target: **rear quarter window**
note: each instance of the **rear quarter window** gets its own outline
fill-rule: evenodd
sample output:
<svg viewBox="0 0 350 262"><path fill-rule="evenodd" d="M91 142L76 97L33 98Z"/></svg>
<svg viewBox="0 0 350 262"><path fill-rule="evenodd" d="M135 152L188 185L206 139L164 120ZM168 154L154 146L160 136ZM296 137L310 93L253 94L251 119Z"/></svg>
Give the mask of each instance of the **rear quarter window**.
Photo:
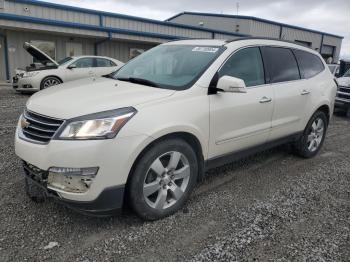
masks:
<svg viewBox="0 0 350 262"><path fill-rule="evenodd" d="M297 59L300 69L302 77L306 79L312 78L320 73L325 69L324 65L321 60L318 56L305 51L299 50L293 50L294 53Z"/></svg>

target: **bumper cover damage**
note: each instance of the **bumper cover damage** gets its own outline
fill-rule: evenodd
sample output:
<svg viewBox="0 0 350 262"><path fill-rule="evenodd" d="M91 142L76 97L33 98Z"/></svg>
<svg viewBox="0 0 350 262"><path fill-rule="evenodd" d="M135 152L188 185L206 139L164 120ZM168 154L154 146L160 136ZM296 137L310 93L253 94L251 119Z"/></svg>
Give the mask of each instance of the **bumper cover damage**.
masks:
<svg viewBox="0 0 350 262"><path fill-rule="evenodd" d="M38 168L23 161L23 165L24 175L30 182L35 184L40 190L45 197L51 199L68 207L82 213L90 215L103 216L109 216L117 213L123 207L123 203L125 187L124 185L120 186L115 186L107 188L101 192L99 196L95 200L91 201L76 201L62 198L57 192L49 188L48 185L49 172Z"/></svg>

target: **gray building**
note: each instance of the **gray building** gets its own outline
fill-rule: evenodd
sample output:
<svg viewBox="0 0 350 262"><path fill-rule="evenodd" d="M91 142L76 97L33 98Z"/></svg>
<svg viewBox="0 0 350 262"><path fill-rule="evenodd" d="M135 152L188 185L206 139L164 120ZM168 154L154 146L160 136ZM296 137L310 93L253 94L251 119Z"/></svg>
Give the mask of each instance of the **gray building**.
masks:
<svg viewBox="0 0 350 262"><path fill-rule="evenodd" d="M33 59L22 47L24 42L29 42L43 50L56 60L60 60L67 56L78 55L100 55L109 56L125 62L136 55L161 43L178 39L203 38L231 39L258 34L264 30L268 31L271 37L302 41L310 43L312 48L319 48L323 45L322 52L326 52L328 48L332 48L332 58L338 59L341 41L341 37L306 29L298 29L287 26L264 23L253 25L252 18L248 23L242 20L237 28L231 17L226 23L227 17L216 17L210 14L200 16L194 13L193 19L188 18L189 13L183 13L166 21L162 21L93 10L32 0L0 0L0 81L10 80L16 68L22 68L33 63ZM219 25L208 21L213 18L223 21ZM278 30L282 30L282 34Z"/></svg>
<svg viewBox="0 0 350 262"><path fill-rule="evenodd" d="M230 15L206 13L184 12L167 19L166 21L189 25L195 26L199 26L210 29L218 29L234 33L240 33L258 37L265 37L281 39L296 42L311 48L320 52L321 54L326 60L330 58L334 62L338 62L343 37L332 34L309 29L281 23L255 17L247 16Z"/></svg>

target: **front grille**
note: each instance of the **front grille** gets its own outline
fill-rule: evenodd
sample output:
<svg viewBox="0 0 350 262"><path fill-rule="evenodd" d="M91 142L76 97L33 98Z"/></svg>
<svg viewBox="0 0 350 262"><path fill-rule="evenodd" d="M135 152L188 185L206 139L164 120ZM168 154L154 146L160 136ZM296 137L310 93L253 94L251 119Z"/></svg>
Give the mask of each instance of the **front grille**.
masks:
<svg viewBox="0 0 350 262"><path fill-rule="evenodd" d="M337 93L337 97L340 98L345 99L350 101L350 87L339 86L338 92Z"/></svg>
<svg viewBox="0 0 350 262"><path fill-rule="evenodd" d="M42 143L48 143L54 135L55 133L62 124L63 120L45 116L32 112L26 110L23 115L23 119L24 123L21 124L22 128L23 135L28 138L35 141Z"/></svg>
<svg viewBox="0 0 350 262"><path fill-rule="evenodd" d="M339 90L340 92L349 93L350 96L350 87L339 86Z"/></svg>

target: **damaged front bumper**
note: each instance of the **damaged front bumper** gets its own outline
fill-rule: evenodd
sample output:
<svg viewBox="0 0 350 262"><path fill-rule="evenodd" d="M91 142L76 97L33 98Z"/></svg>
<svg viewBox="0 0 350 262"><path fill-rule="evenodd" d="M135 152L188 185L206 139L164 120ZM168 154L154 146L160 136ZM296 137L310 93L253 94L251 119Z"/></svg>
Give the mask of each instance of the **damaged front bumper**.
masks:
<svg viewBox="0 0 350 262"><path fill-rule="evenodd" d="M45 197L54 199L56 201L63 204L68 207L86 214L104 216L113 215L122 208L125 188L125 185L111 187L104 189L94 201L78 201L65 199L60 195L60 191L65 190L69 190L76 193L83 190L88 187L87 182L74 175L60 174L58 168L50 171L42 170L24 161L23 162L23 166L24 174L29 180L40 188ZM90 178L93 168L89 168L89 172ZM72 171L77 172L77 169Z"/></svg>

